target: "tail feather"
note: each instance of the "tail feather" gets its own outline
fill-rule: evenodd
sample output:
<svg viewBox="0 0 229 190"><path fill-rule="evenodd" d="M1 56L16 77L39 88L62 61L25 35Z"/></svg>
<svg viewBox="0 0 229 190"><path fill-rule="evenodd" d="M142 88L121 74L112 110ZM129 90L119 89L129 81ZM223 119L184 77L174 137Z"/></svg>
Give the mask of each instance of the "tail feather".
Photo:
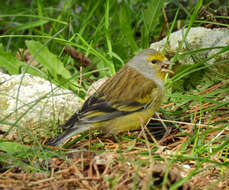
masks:
<svg viewBox="0 0 229 190"><path fill-rule="evenodd" d="M52 146L60 146L62 145L68 140L72 137L76 135L85 131L89 130L92 126L88 124L84 124L82 125L75 125L70 128L68 128L64 131L58 136L55 138L48 141L45 145Z"/></svg>
<svg viewBox="0 0 229 190"><path fill-rule="evenodd" d="M76 113L72 115L68 121L62 125L59 125L58 128L66 129L72 127L73 127L73 126L79 119L79 114L77 111Z"/></svg>

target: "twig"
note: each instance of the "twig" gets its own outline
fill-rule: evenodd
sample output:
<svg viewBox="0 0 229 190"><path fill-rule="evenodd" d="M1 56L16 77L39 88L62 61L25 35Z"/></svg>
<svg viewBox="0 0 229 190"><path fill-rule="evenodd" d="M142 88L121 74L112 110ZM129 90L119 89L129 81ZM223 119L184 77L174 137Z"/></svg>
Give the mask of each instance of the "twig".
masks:
<svg viewBox="0 0 229 190"><path fill-rule="evenodd" d="M187 125L196 126L209 127L210 126L211 127L215 127L213 125L199 124L184 122L179 121L167 120L163 119L151 118L151 120L160 121L162 121L172 123L182 124Z"/></svg>
<svg viewBox="0 0 229 190"><path fill-rule="evenodd" d="M28 183L27 185L30 186L35 185L46 182L50 181L55 179L55 177L51 177L49 178L48 178L36 181Z"/></svg>

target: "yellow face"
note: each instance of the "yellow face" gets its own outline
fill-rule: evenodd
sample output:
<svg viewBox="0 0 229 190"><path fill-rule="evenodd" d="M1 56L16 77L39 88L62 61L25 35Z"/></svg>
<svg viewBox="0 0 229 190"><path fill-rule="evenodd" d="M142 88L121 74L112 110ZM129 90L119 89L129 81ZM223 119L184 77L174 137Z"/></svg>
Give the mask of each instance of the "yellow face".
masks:
<svg viewBox="0 0 229 190"><path fill-rule="evenodd" d="M147 61L152 64L152 65L156 70L157 76L162 79L165 77L165 73L168 72L168 65L169 63L167 59L163 54L159 52L155 52L155 53L150 55L147 57Z"/></svg>
<svg viewBox="0 0 229 190"><path fill-rule="evenodd" d="M153 53L155 54L150 55L147 57L147 61L153 63L154 64L158 63L162 63L168 60L167 59L163 54L162 54L158 52Z"/></svg>

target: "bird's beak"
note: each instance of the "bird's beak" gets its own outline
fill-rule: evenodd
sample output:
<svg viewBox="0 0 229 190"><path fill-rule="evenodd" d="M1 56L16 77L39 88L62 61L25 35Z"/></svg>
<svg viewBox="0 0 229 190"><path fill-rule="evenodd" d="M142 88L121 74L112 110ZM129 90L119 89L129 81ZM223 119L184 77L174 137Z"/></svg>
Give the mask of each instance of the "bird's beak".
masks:
<svg viewBox="0 0 229 190"><path fill-rule="evenodd" d="M168 60L164 62L163 63L161 67L161 71L164 72L170 73L173 74L175 73L173 71L169 69L169 65L173 65L175 63L169 62Z"/></svg>

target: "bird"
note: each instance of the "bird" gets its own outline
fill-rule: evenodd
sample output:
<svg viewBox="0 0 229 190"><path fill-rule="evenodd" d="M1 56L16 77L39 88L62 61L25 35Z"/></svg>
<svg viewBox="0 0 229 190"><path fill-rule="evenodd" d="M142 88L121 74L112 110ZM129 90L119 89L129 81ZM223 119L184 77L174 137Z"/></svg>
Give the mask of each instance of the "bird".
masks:
<svg viewBox="0 0 229 190"><path fill-rule="evenodd" d="M51 146L62 146L73 137L85 131L92 129L98 129L105 133L117 134L121 132L129 131L138 129L148 121L160 107L162 103L165 91L164 82L166 73L172 72L171 71L168 66L172 63L160 52L149 48L141 51L131 59L117 72L100 86L93 95L86 99L80 110L74 113L66 123L62 125L63 131L60 135L46 142L46 145Z"/></svg>

